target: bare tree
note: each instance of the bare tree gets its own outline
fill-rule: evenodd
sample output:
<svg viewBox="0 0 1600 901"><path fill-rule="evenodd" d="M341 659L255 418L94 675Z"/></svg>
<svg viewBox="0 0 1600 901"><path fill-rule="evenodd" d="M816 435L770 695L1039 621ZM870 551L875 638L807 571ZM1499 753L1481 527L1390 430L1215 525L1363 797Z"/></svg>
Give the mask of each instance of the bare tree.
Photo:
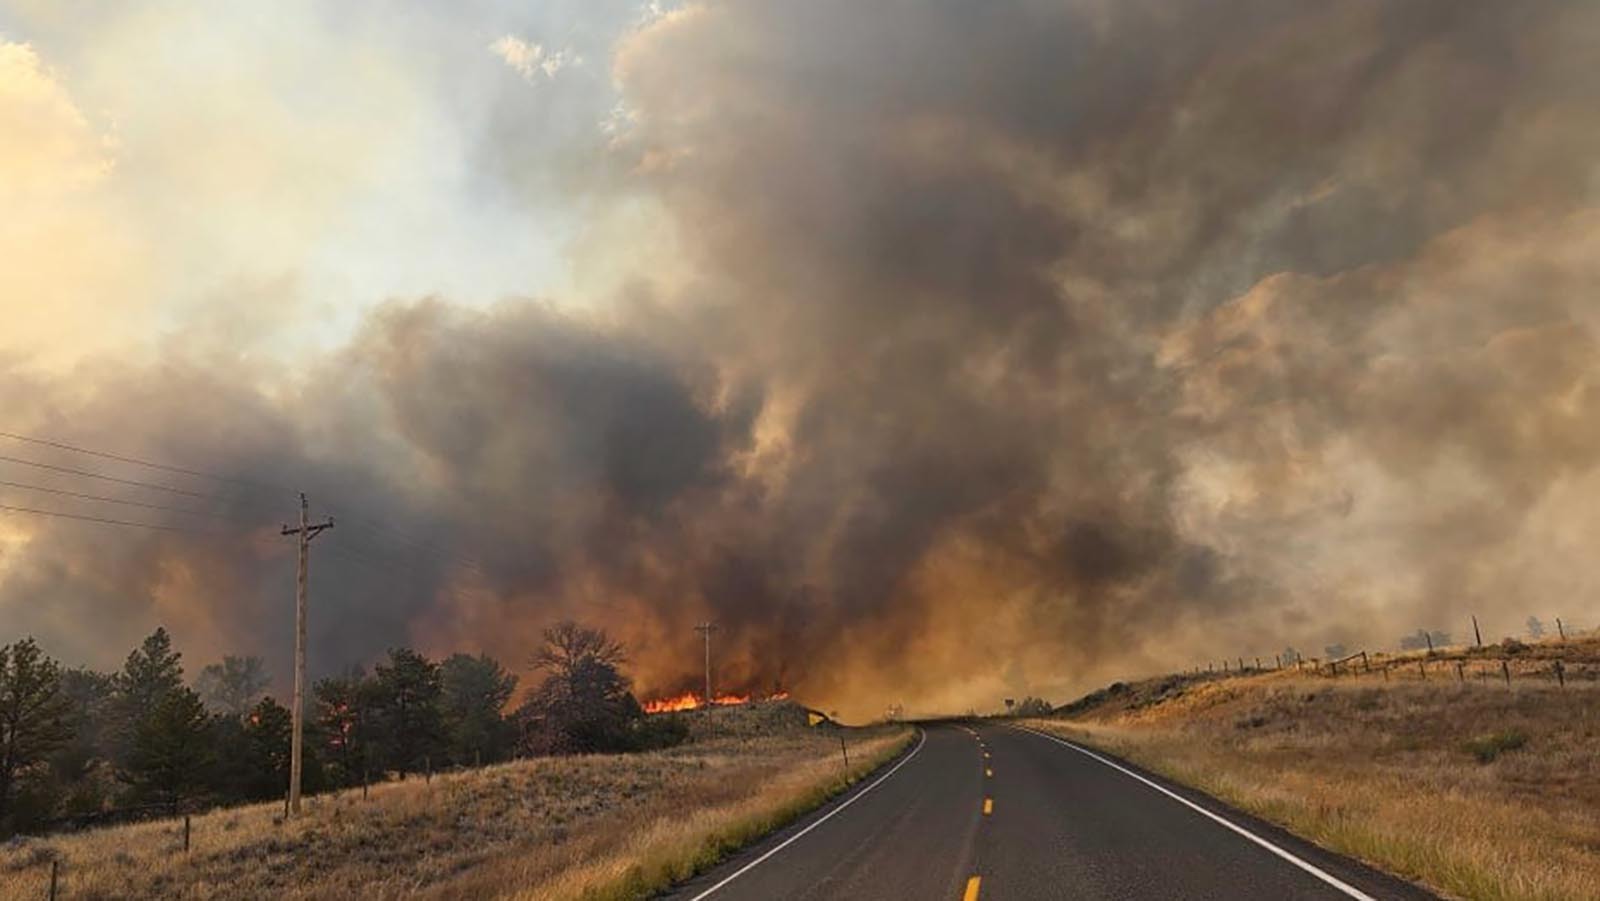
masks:
<svg viewBox="0 0 1600 901"><path fill-rule="evenodd" d="M584 627L568 619L544 630L542 646L533 654L530 662L532 667L569 680L579 668L587 663L597 663L617 668L628 660L623 645L609 637L604 630Z"/></svg>

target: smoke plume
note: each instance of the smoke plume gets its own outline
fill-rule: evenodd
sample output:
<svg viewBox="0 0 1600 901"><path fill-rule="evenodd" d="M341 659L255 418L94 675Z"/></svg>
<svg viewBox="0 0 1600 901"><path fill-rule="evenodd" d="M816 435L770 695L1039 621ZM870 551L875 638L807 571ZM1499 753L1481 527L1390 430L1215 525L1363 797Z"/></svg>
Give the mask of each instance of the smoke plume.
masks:
<svg viewBox="0 0 1600 901"><path fill-rule="evenodd" d="M606 303L580 308L521 298L482 308L439 297L397 297L365 316L351 336L282 370L195 327L146 355L101 355L61 372L14 358L0 367L0 408L17 431L227 476L159 478L209 496L179 499L228 520L142 509L142 519L220 533L158 532L16 516L0 520L0 636L34 632L61 657L107 664L160 621L196 659L241 650L288 662L293 551L276 533L302 490L340 522L313 550L312 656L324 672L406 642L435 653L478 648L518 665L548 623L568 616L607 627L629 645L640 691L664 694L696 685L701 660L694 622L715 620L719 685L790 690L805 701L862 718L900 701L916 712L993 708L1004 695L1064 696L1109 678L1323 643L1382 646L1419 627L1464 631L1470 613L1508 634L1530 613L1596 624L1600 472L1600 70L1592 64L1600 7L1554 3L1080 0L1068 3L703 3L636 23L613 48L611 76L622 101L600 161L581 164L592 208L651 207L661 240L631 245L627 217L595 214L580 255L624 274ZM153 479L151 472L0 441L0 453ZM508 180L537 177L498 147ZM272 304L270 285L237 305Z"/></svg>

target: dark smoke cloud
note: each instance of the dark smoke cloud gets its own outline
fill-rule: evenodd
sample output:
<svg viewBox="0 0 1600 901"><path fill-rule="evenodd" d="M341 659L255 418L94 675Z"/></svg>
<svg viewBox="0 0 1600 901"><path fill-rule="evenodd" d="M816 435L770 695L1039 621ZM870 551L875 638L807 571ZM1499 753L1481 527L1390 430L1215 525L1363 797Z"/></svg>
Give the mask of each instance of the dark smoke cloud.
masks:
<svg viewBox="0 0 1600 901"><path fill-rule="evenodd" d="M608 313L564 314L528 300L474 313L439 300L394 302L286 393L242 361L169 359L54 380L9 370L0 391L30 430L324 493L363 517L340 524L326 546L382 560L318 559L314 650L327 669L408 640L435 651L480 646L516 662L550 619L573 614L613 627L632 645L642 689L666 692L695 684L695 620L719 620L724 684L788 688L859 716L898 700L923 709L961 709L1025 691L1062 694L1126 672L1334 641L1386 643L1419 626L1457 628L1471 610L1509 630L1531 611L1597 618L1595 569L1572 532L1595 537L1600 521L1569 497L1600 487L1599 219L1600 77L1591 60L1600 11L1580 4L1226 2L708 4L648 24L618 47L616 73L633 126L615 145L617 194L655 196L671 218L692 287L640 286ZM160 619L205 652L265 649L285 660L288 553L266 528L252 545L31 521L0 563L4 631L38 632L65 656L103 657ZM435 551L395 550L392 532L426 536Z"/></svg>

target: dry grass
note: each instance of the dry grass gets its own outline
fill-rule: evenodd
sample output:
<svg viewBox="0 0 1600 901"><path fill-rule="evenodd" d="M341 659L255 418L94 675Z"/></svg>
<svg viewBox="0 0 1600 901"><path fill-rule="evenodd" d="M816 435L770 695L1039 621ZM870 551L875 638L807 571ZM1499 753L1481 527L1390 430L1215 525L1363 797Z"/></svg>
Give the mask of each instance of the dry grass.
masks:
<svg viewBox="0 0 1600 901"><path fill-rule="evenodd" d="M459 774L375 787L365 803L358 791L310 799L307 815L285 824L279 803L232 808L194 817L191 852L182 853L182 820L167 820L0 846L0 901L44 898L51 857L60 858L63 896L70 899L491 897L638 898L709 865L733 848L826 798L845 786L836 735L802 728L763 732L758 728L651 754L530 760ZM852 732L852 780L904 748L910 730L886 728Z"/></svg>
<svg viewBox="0 0 1600 901"><path fill-rule="evenodd" d="M1170 677L1129 686L1077 711L1073 718L1034 721L1043 728L1096 745L1291 829L1303 836L1454 896L1478 899L1600 899L1600 682L1582 677L1563 688L1533 675L1545 672L1560 646L1540 644L1534 662L1518 661L1511 687L1493 679L1458 681L1452 661L1428 663L1438 671L1426 680L1397 667L1386 682L1380 671L1336 680L1287 672L1216 678ZM1573 665L1596 659L1600 641L1573 643ZM1415 674L1416 656L1401 662Z"/></svg>

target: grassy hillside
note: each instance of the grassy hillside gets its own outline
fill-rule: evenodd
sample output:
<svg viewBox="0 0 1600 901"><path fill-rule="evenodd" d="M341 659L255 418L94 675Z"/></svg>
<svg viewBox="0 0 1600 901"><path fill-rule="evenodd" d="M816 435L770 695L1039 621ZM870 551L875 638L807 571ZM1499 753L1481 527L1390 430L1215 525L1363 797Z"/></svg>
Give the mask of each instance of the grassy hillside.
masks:
<svg viewBox="0 0 1600 901"><path fill-rule="evenodd" d="M836 732L806 729L803 710L784 704L715 711L714 735L669 750L639 754L537 759L376 787L364 802L359 790L309 799L307 815L285 824L279 803L224 809L192 818L192 850L182 851L182 820L168 820L0 845L0 901L45 898L51 859L59 860L63 897L77 899L326 898L639 897L712 863L737 846L826 798L903 747L910 730L892 727L849 731L852 771L844 773Z"/></svg>
<svg viewBox="0 0 1600 901"><path fill-rule="evenodd" d="M1172 676L1108 688L1066 706L1039 726L1111 751L1281 824L1304 836L1459 897L1494 899L1600 899L1600 639L1564 643L1514 644L1428 654L1369 657L1370 671L1357 660L1334 677L1327 668L1226 675ZM1553 678L1556 660L1563 661L1564 688Z"/></svg>

